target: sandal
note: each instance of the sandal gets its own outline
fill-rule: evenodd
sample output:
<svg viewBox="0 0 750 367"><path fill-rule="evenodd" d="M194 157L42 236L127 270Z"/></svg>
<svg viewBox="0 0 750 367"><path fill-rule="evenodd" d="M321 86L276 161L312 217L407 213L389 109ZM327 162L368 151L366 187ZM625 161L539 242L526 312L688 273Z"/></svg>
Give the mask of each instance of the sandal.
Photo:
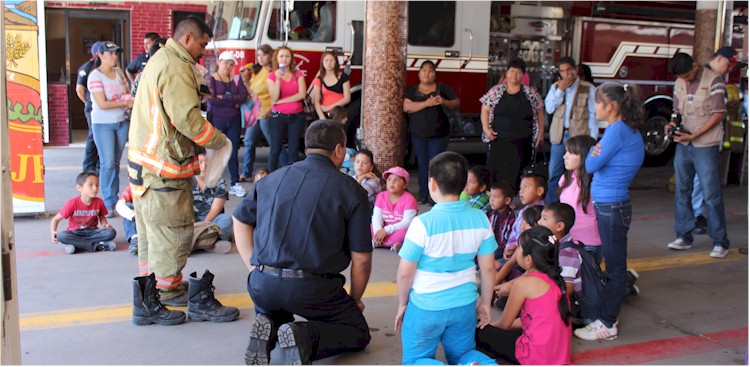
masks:
<svg viewBox="0 0 750 367"><path fill-rule="evenodd" d="M241 182L250 182L250 180L246 177L244 175L240 175L239 180Z"/></svg>

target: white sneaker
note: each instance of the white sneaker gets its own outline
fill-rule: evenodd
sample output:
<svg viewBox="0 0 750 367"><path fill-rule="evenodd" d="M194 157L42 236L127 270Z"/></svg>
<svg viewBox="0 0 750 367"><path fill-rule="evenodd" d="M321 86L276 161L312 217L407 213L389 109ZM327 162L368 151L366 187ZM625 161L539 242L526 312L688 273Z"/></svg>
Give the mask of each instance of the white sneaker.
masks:
<svg viewBox="0 0 750 367"><path fill-rule="evenodd" d="M242 186L238 183L236 183L230 187L229 192L229 193L238 197L242 197L246 196L246 192Z"/></svg>
<svg viewBox="0 0 750 367"><path fill-rule="evenodd" d="M67 254L72 254L75 252L75 248L73 245L67 244L61 244L63 245L65 250Z"/></svg>
<svg viewBox="0 0 750 367"><path fill-rule="evenodd" d="M213 248L207 249L208 251L222 254L226 254L230 252L232 248L232 242L225 240L220 240L215 243L215 245Z"/></svg>
<svg viewBox="0 0 750 367"><path fill-rule="evenodd" d="M668 248L675 250L687 250L692 248L692 245L681 238L678 238L668 244Z"/></svg>
<svg viewBox="0 0 750 367"><path fill-rule="evenodd" d="M712 251L711 250L710 256L714 258L722 258L726 257L728 253L728 249L726 249L720 246L715 246Z"/></svg>
<svg viewBox="0 0 750 367"><path fill-rule="evenodd" d="M581 339L590 341L601 340L612 340L617 338L618 329L614 324L611 328L606 327L599 319L589 324L583 328L576 329L574 332L575 336Z"/></svg>

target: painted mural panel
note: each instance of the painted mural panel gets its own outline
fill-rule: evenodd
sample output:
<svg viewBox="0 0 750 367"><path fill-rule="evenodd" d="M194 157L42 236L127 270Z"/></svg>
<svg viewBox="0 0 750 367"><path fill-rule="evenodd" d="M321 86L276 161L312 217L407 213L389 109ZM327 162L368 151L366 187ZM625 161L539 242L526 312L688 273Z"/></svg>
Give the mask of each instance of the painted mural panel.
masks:
<svg viewBox="0 0 750 367"><path fill-rule="evenodd" d="M3 17L5 24L6 70L7 105L10 136L11 170L13 205L14 213L32 213L44 211L44 190L42 116L40 89L39 49L38 38L39 29L37 16L38 12L36 0L29 1L15 0L3 0Z"/></svg>

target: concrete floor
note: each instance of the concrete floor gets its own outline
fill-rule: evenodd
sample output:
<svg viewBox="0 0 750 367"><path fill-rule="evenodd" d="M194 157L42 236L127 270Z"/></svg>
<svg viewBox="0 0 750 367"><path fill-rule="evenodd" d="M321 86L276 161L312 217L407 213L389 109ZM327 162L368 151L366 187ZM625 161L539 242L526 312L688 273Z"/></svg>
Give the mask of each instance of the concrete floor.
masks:
<svg viewBox="0 0 750 367"><path fill-rule="evenodd" d="M239 320L224 324L188 322L174 327L153 326L137 327L130 323L132 300L131 278L137 273L136 257L128 255L121 220L117 218L109 220L117 230L118 251L67 255L59 245L51 245L49 237L50 216L15 217L22 356L23 364L90 365L140 364L175 365L219 365L242 364L252 316L251 302L245 288L247 273L235 249L229 254L198 253L190 257L184 275L209 268L215 275L216 296L225 303L242 308ZM673 196L665 187L673 169L669 167L641 169L631 190L635 215L629 233L629 261L640 274L641 296L626 298L620 318L620 337L614 341L586 342L573 338L573 362L577 364L628 364L723 365L746 364L748 345L748 258L735 250L748 245L748 186L724 188L728 228L732 249L729 258L718 260L709 258L710 240L706 235L697 236L693 250L678 252L668 250L665 245L673 239ZM392 331L397 302L395 291L395 273L399 259L394 252L376 250L373 271L365 301L365 315L372 332L372 341L365 351L326 359L315 364L378 365L401 364L400 336ZM55 214L67 199L77 195L73 180L80 169L82 147L45 149L47 212ZM240 199L232 196L227 205L229 213L236 207ZM258 154L260 163L265 164L267 149L261 148ZM414 171L409 191L417 192L416 175ZM120 178L122 188L126 184L125 163ZM243 184L249 192L253 184Z"/></svg>

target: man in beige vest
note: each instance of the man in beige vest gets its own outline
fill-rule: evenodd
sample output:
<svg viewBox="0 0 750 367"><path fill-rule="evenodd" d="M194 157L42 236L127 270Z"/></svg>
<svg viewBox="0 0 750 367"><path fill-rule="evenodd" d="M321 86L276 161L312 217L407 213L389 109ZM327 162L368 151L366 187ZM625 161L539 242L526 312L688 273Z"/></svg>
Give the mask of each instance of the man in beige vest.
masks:
<svg viewBox="0 0 750 367"><path fill-rule="evenodd" d="M562 57L558 64L558 69L561 79L552 85L545 99L545 108L547 113L553 115L549 133L551 145L550 158L548 172L548 187L546 199L547 203L558 201L557 193L558 189L558 182L564 170L563 157L565 153L565 143L570 137L587 134L597 140L598 134L598 123L595 110L595 88L592 84L578 78L577 76L575 59L569 57Z"/></svg>
<svg viewBox="0 0 750 367"><path fill-rule="evenodd" d="M674 101L673 116L681 116L681 126L685 131L672 134L673 140L677 143L674 157L675 177L675 227L676 239L668 244L668 248L675 250L686 250L692 248L694 223L695 219L691 203L695 175L701 183L708 223L708 234L714 246L709 256L716 258L723 258L728 254L729 242L727 236L723 201L720 184L719 163L719 145L722 141L722 123L726 111L724 98L725 90L724 81L720 74L707 67L703 67L694 62L691 56L684 53L677 53L670 62L670 69L677 77L674 89ZM677 126L674 119L666 128Z"/></svg>

